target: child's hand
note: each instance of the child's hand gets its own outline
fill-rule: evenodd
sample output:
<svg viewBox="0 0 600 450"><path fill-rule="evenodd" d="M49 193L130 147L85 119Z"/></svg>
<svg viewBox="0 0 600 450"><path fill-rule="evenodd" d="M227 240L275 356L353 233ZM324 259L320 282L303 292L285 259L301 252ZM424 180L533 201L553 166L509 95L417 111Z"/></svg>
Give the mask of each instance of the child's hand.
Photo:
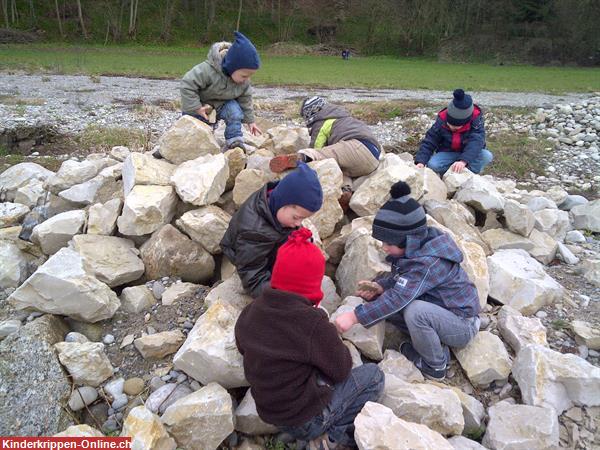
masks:
<svg viewBox="0 0 600 450"><path fill-rule="evenodd" d="M466 162L462 161L459 160L452 164L451 168L453 172L458 173L462 172L466 166L467 164Z"/></svg>
<svg viewBox="0 0 600 450"><path fill-rule="evenodd" d="M362 298L367 301L371 301L383 293L383 289L382 286L375 282L366 280L361 280L358 284L358 289L357 287L356 295Z"/></svg>
<svg viewBox="0 0 600 450"><path fill-rule="evenodd" d="M423 163L417 163L416 166L418 168L423 168L425 167Z"/></svg>
<svg viewBox="0 0 600 450"><path fill-rule="evenodd" d="M208 121L209 119L208 115L212 109L212 106L210 105L204 105L196 110L196 113Z"/></svg>
<svg viewBox="0 0 600 450"><path fill-rule="evenodd" d="M256 123L250 123L248 126L249 130L252 135L261 135L262 133L262 132L258 126L257 127Z"/></svg>
<svg viewBox="0 0 600 450"><path fill-rule="evenodd" d="M358 323L358 320L353 310L342 314L341 314L336 318L334 323L339 333L342 334L348 330L354 325Z"/></svg>

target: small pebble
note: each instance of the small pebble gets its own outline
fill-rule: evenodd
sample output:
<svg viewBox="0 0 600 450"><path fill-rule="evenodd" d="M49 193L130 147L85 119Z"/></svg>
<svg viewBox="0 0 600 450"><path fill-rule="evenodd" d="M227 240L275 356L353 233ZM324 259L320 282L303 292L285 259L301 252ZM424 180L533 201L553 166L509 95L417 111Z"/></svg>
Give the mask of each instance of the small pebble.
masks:
<svg viewBox="0 0 600 450"><path fill-rule="evenodd" d="M109 345L114 343L115 342L115 338L113 335L109 334L107 334L103 339L104 344Z"/></svg>
<svg viewBox="0 0 600 450"><path fill-rule="evenodd" d="M544 311L538 311L535 315L537 318L542 319L546 318L549 315Z"/></svg>

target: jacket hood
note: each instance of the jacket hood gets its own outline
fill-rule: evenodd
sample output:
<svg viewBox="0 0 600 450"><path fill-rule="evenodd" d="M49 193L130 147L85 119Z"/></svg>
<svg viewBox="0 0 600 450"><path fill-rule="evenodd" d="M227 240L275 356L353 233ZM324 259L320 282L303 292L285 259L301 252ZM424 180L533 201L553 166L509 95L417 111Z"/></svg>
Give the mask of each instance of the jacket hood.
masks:
<svg viewBox="0 0 600 450"><path fill-rule="evenodd" d="M407 236L407 241L405 257L409 258L426 257L435 257L448 260L460 264L463 260L463 254L449 235L433 227L428 227L426 237L421 240L417 236L413 235Z"/></svg>
<svg viewBox="0 0 600 450"><path fill-rule="evenodd" d="M326 103L322 108L315 116L313 122L325 120L330 119L337 119L346 117L350 117L350 113L344 108L340 106L330 103Z"/></svg>
<svg viewBox="0 0 600 450"><path fill-rule="evenodd" d="M215 43L211 46L207 55L207 60L211 66L220 72L222 69L222 62L225 55L231 46L232 44L229 42L224 41Z"/></svg>

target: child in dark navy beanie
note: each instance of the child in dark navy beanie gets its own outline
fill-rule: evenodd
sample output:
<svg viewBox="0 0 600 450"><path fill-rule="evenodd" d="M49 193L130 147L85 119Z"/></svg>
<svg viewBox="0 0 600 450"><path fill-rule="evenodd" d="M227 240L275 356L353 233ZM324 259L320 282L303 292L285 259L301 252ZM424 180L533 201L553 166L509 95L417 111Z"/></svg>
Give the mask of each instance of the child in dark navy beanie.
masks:
<svg viewBox="0 0 600 450"><path fill-rule="evenodd" d="M453 93L453 100L442 110L438 114L435 122L426 134L415 157L415 164L419 167L428 167L442 176L450 167L453 172L461 173L465 168L476 174L481 173L485 166L493 160L493 154L486 148L483 113L480 107L473 103L472 98L461 89L456 89Z"/></svg>
<svg viewBox="0 0 600 450"><path fill-rule="evenodd" d="M388 254L387 261L391 263L391 272L372 281L363 281L359 283L357 294L368 302L358 306L352 311L339 315L336 319L336 326L340 332L345 332L358 322L368 328L384 319L389 321L410 337L410 341L402 344L400 350L426 377L437 380L444 380L450 358L449 347L463 348L479 330L479 318L480 304L476 289L461 266L463 255L451 237L436 228L427 226L426 215L422 206L410 196L410 187L401 181L393 185L390 192L392 198L383 205L376 215L373 223L372 232L374 238L383 242L383 250Z"/></svg>
<svg viewBox="0 0 600 450"><path fill-rule="evenodd" d="M321 208L323 201L323 194L320 182L315 171L302 162L296 170L292 171L280 181L268 183L249 197L232 217L227 230L220 244L223 253L235 266L244 287L253 297L257 297L270 282L272 270L278 248L286 241L289 234L301 225L303 220L311 216Z"/></svg>
<svg viewBox="0 0 600 450"><path fill-rule="evenodd" d="M226 125L225 134L227 148L240 147L244 149L244 142L241 124L246 122L251 133L255 135L262 133L255 122L252 100L252 92L249 78L260 68L260 60L257 50L249 39L241 33L236 31L234 43L219 42L212 45L205 61L197 65L185 74L181 82L181 105L183 114L192 116L204 122L212 125L209 115L212 109L216 110L216 119L225 121Z"/></svg>

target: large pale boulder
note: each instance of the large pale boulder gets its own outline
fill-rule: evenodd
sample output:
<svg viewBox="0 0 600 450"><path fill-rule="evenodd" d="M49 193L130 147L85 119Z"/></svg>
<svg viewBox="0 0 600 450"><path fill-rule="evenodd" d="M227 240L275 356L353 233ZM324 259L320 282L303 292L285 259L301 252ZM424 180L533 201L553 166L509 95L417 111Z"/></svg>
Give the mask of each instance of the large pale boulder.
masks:
<svg viewBox="0 0 600 450"><path fill-rule="evenodd" d="M74 210L61 213L35 226L32 231L31 240L40 246L43 252L48 255L52 255L66 246L73 236L82 232L85 226L87 218L87 213L83 210Z"/></svg>
<svg viewBox="0 0 600 450"><path fill-rule="evenodd" d="M584 321L576 320L571 323L571 328L575 336L577 343L581 345L586 345L589 349L596 350L600 350L600 328L589 323Z"/></svg>
<svg viewBox="0 0 600 450"><path fill-rule="evenodd" d="M573 221L573 228L578 229L585 229L596 233L600 232L600 200L594 200L594 201L581 205L577 205L570 210L570 214Z"/></svg>
<svg viewBox="0 0 600 450"><path fill-rule="evenodd" d="M210 205L184 213L176 222L177 227L189 236L192 240L201 244L206 250L212 254L216 254L221 253L220 242L224 235L231 219L231 216L220 208L213 205Z"/></svg>
<svg viewBox="0 0 600 450"><path fill-rule="evenodd" d="M223 193L229 176L229 168L227 160L223 154L209 155L199 157L193 160L184 162L176 168L171 177L171 182L175 188L177 193L182 200L197 206L207 205L216 202Z"/></svg>
<svg viewBox="0 0 600 450"><path fill-rule="evenodd" d="M126 198L121 215L117 220L117 225L120 233L124 235L140 236L154 232L165 224L170 223L175 213L177 202L177 196L172 186L148 186L140 185L134 187Z"/></svg>
<svg viewBox="0 0 600 450"><path fill-rule="evenodd" d="M443 389L451 389L458 397L462 407L462 412L464 420L464 425L463 434L468 435L476 435L480 434L484 426L485 408L483 404L478 400L476 398L465 393L459 388L432 381L428 382Z"/></svg>
<svg viewBox="0 0 600 450"><path fill-rule="evenodd" d="M12 227L21 223L25 216L29 213L30 209L29 207L23 204L17 203L5 202L0 204L0 228Z"/></svg>
<svg viewBox="0 0 600 450"><path fill-rule="evenodd" d="M557 416L552 409L523 405L516 405L503 401L488 408L489 422L482 443L488 448L494 450L522 449L533 450L543 450L551 448L557 448L559 443L559 425Z"/></svg>
<svg viewBox="0 0 600 450"><path fill-rule="evenodd" d="M331 195L324 197L321 209L311 216L310 220L317 229L321 238L324 239L332 235L338 222L344 217L344 213L338 201L337 197Z"/></svg>
<svg viewBox="0 0 600 450"><path fill-rule="evenodd" d="M324 295L322 300L319 305L319 306L327 311L329 315L333 314L341 304L342 300L338 293L334 282L332 279L325 275L322 280L321 287Z"/></svg>
<svg viewBox="0 0 600 450"><path fill-rule="evenodd" d="M68 400L72 389L70 380L61 365L53 348L54 344L63 340L64 335L68 332L68 327L59 317L51 315L44 315L20 328L0 342L0 390L1 394L0 409L0 436L45 436L57 433L73 423L73 419L64 406Z"/></svg>
<svg viewBox="0 0 600 450"><path fill-rule="evenodd" d="M445 389L429 384L409 383L386 373L385 380L385 387L378 402L390 408L396 416L404 420L425 425L443 435L459 435L463 432L464 422L461 403L457 395L451 389Z"/></svg>
<svg viewBox="0 0 600 450"><path fill-rule="evenodd" d="M157 302L153 295L151 290L144 285L127 287L123 289L120 299L121 301L121 308L125 311L131 313L139 313L152 307Z"/></svg>
<svg viewBox="0 0 600 450"><path fill-rule="evenodd" d="M533 243L534 247L531 249L527 250L529 254L541 263L546 265L553 261L556 256L559 244L553 237L548 234L535 229L534 228L529 236L529 240Z"/></svg>
<svg viewBox="0 0 600 450"><path fill-rule="evenodd" d="M358 323L354 325L348 330L342 334L342 338L347 340L354 344L360 352L372 360L379 361L383 358L383 342L385 331L385 322L382 321L368 328L366 328ZM345 298L342 304L330 318L332 323L339 315L346 312L353 311L355 307L365 302L359 297L350 296Z"/></svg>
<svg viewBox="0 0 600 450"><path fill-rule="evenodd" d="M281 125L270 128L266 133L267 136L261 147L271 151L277 155L294 153L301 149L308 148L310 141L310 137L307 128L303 127L293 127L285 125Z"/></svg>
<svg viewBox="0 0 600 450"><path fill-rule="evenodd" d="M96 387L113 375L113 368L104 350L104 344L97 342L60 342L54 345L58 353L58 357L62 365L65 366L73 382L78 385L87 385Z"/></svg>
<svg viewBox="0 0 600 450"><path fill-rule="evenodd" d="M187 383L183 384L177 383L168 383L160 387L150 394L144 404L147 409L153 413L162 415L166 410L170 406L179 400L193 393L192 389L188 385Z"/></svg>
<svg viewBox="0 0 600 450"><path fill-rule="evenodd" d="M135 185L152 185L169 186L171 176L176 166L164 160L154 158L152 155L148 154L134 152L129 154L123 163L122 171L124 195L126 197Z"/></svg>
<svg viewBox="0 0 600 450"><path fill-rule="evenodd" d="M178 165L186 161L195 159L203 155L220 153L220 147L213 134L212 128L208 125L199 120L187 115L178 119L176 123L161 136L159 143L161 155L167 160L172 163Z"/></svg>
<svg viewBox="0 0 600 450"><path fill-rule="evenodd" d="M379 368L385 373L410 383L419 382L423 382L424 378L420 370L409 360L403 355L397 351L389 349L384 351L383 360L378 363Z"/></svg>
<svg viewBox="0 0 600 450"><path fill-rule="evenodd" d="M98 430L88 425L84 424L78 425L73 425L61 432L53 435L53 437L104 437L104 434Z"/></svg>
<svg viewBox="0 0 600 450"><path fill-rule="evenodd" d="M0 173L0 191L6 196L2 200L10 202L14 201L15 195L18 189L31 183L33 179L43 181L54 175L55 173L35 163L25 162L12 166Z"/></svg>
<svg viewBox="0 0 600 450"><path fill-rule="evenodd" d="M45 262L46 258L42 253L38 247L26 241L23 241L17 238L13 239L4 239L0 238L0 275L0 289L12 288L16 288L22 284L39 266ZM20 226L15 228L20 231Z"/></svg>
<svg viewBox="0 0 600 450"><path fill-rule="evenodd" d="M455 356L472 384L478 386L486 386L495 381L505 381L510 373L512 362L510 357L499 337L487 331L480 331L463 349L454 349Z"/></svg>
<svg viewBox="0 0 600 450"><path fill-rule="evenodd" d="M403 449L420 450L453 450L453 448L443 436L424 425L410 422L397 417L390 408L377 403L367 402L355 420L355 437L357 445L360 450L399 450Z"/></svg>
<svg viewBox="0 0 600 450"><path fill-rule="evenodd" d="M118 163L102 170L93 178L83 183L75 185L57 194L63 199L76 204L85 205L89 205L97 203L102 203L115 198L121 198L123 194L121 176L122 163Z"/></svg>
<svg viewBox="0 0 600 450"><path fill-rule="evenodd" d="M442 201L446 201L448 194L448 190L446 185L434 171L426 167L423 170L423 197L419 200L423 203L429 200Z"/></svg>
<svg viewBox="0 0 600 450"><path fill-rule="evenodd" d="M216 450L224 439L234 431L233 406L231 397L227 391L217 383L209 383L208 385L177 401L167 408L161 419L169 432L175 439L179 447L186 449L211 450Z"/></svg>
<svg viewBox="0 0 600 450"><path fill-rule="evenodd" d="M227 180L225 190L227 191L232 189L235 184L235 180L237 176L246 166L247 157L245 152L241 148L237 147L236 148L228 150L224 153L229 167L229 176Z"/></svg>
<svg viewBox="0 0 600 450"><path fill-rule="evenodd" d="M522 249L528 251L534 248L533 242L529 239L523 236L501 228L485 230L482 235L489 248L494 252L506 249Z"/></svg>
<svg viewBox="0 0 600 450"><path fill-rule="evenodd" d="M574 405L581 406L600 406L600 369L574 354L563 354L540 345L528 345L519 352L514 362L512 373L520 388L523 402L529 405L555 408L557 415Z"/></svg>
<svg viewBox="0 0 600 450"><path fill-rule="evenodd" d="M147 279L156 279L166 276L178 276L184 281L196 283L206 281L212 277L215 266L213 257L199 244L191 240L170 224L164 226L155 232L140 248L141 257L144 263Z"/></svg>
<svg viewBox="0 0 600 450"><path fill-rule="evenodd" d="M392 165L385 168L380 168L368 176L352 196L349 204L350 208L360 216L374 215L390 197L389 191L392 185L398 181L404 181L411 187L411 197L418 199L423 195L423 173L412 164L400 164L398 165Z"/></svg>
<svg viewBox="0 0 600 450"><path fill-rule="evenodd" d="M465 270L469 279L476 287L479 299L480 305L483 308L487 303L490 287L490 277L485 252L481 246L474 242L458 240L457 244L463 254L464 259L461 263L461 267Z"/></svg>
<svg viewBox="0 0 600 450"><path fill-rule="evenodd" d="M246 306L252 302L252 297L247 294L244 289L241 280L235 271L231 276L227 278L221 283L211 289L204 299L204 303L207 308L220 301L228 303L234 306L241 311Z"/></svg>
<svg viewBox="0 0 600 450"><path fill-rule="evenodd" d="M202 288L201 286L193 283L182 282L178 282L173 284L165 290L161 298L162 305L171 305L182 300L186 298L195 296Z"/></svg>
<svg viewBox="0 0 600 450"><path fill-rule="evenodd" d="M521 313L507 305L504 305L498 314L498 328L502 337L514 351L517 355L521 349L530 344L536 344L548 346L546 338L546 330L539 318L532 318L524 317Z"/></svg>
<svg viewBox="0 0 600 450"><path fill-rule="evenodd" d="M528 237L535 224L535 217L532 211L526 206L514 200L506 200L504 208L504 215L508 230L526 237Z"/></svg>
<svg viewBox="0 0 600 450"><path fill-rule="evenodd" d="M145 270L143 262L138 256L138 252L133 242L127 239L111 236L92 235L88 234L74 236L72 242L72 248L82 256L85 270L110 287L118 286L136 280L142 276Z"/></svg>
<svg viewBox="0 0 600 450"><path fill-rule="evenodd" d="M249 388L244 397L235 411L235 428L236 430L248 435L258 435L273 434L279 431L278 427L263 421L257 413L256 404Z"/></svg>
<svg viewBox="0 0 600 450"><path fill-rule="evenodd" d="M534 213L535 219L535 229L548 234L560 242L564 241L566 234L571 228L568 212L555 209L544 209Z"/></svg>
<svg viewBox="0 0 600 450"><path fill-rule="evenodd" d="M336 272L336 280L340 289L340 293L342 297L346 297L355 293L360 280L369 280L374 278L381 272L390 272L390 266L384 262L386 255L383 251L381 243L373 238L369 229L360 227L348 237L345 246L345 252L339 265Z"/></svg>
<svg viewBox="0 0 600 450"><path fill-rule="evenodd" d="M259 169L248 168L242 170L236 177L233 189L233 202L239 207L245 202L248 197L261 188L262 188L265 183L269 181L267 174Z"/></svg>
<svg viewBox="0 0 600 450"><path fill-rule="evenodd" d="M145 406L139 406L132 409L124 421L122 431L120 437L131 437L131 448L138 450L175 450L177 446L176 442L169 434L158 416L149 411Z"/></svg>
<svg viewBox="0 0 600 450"><path fill-rule="evenodd" d="M105 284L86 272L82 256L70 249L63 248L50 258L8 298L19 309L30 308L47 313L64 315L87 322L94 322L112 317L120 305L119 300L114 292Z"/></svg>
<svg viewBox="0 0 600 450"><path fill-rule="evenodd" d="M102 169L118 163L110 158L102 158L100 159L86 159L82 161L70 160L64 161L58 171L52 176L47 179L45 183L45 188L55 194L65 190L71 187L85 182L95 177Z"/></svg>
<svg viewBox="0 0 600 450"><path fill-rule="evenodd" d="M594 285L600 287L600 259L585 259L582 265L584 278L589 282Z"/></svg>
<svg viewBox="0 0 600 450"><path fill-rule="evenodd" d="M123 202L120 198L116 198L104 203L98 203L91 206L88 211L88 221L87 234L104 235L109 236L113 234L116 228L117 220L121 212Z"/></svg>
<svg viewBox="0 0 600 450"><path fill-rule="evenodd" d="M238 351L235 341L234 326L242 310L224 300L219 300L211 305L207 310L197 321L186 340L173 359L176 368L183 371L203 384L207 384L213 381L228 389L248 385L244 375L242 355Z"/></svg>
<svg viewBox="0 0 600 450"><path fill-rule="evenodd" d="M364 228L364 234L370 234L374 217L375 216L365 216L354 219L350 224L345 225L341 228L340 232L335 234L324 240L324 249L329 257L328 262L335 265L339 264L345 252L345 246L348 239L352 234L353 238L357 235L352 233L359 228Z"/></svg>
<svg viewBox="0 0 600 450"><path fill-rule="evenodd" d="M464 170L459 173L449 170L443 175L442 179L445 184L447 188L448 194L449 197L453 196L465 183L475 176L475 174L469 170Z"/></svg>
<svg viewBox="0 0 600 450"><path fill-rule="evenodd" d="M134 340L134 346L146 360L150 360L161 359L168 355L176 352L181 346L186 337L183 334L180 330L173 330L143 336Z"/></svg>
<svg viewBox="0 0 600 450"><path fill-rule="evenodd" d="M14 202L17 203L23 204L31 208L44 204L46 198L49 192L44 189L44 182L35 179L26 185L19 188L15 193Z"/></svg>
<svg viewBox="0 0 600 450"><path fill-rule="evenodd" d="M501 303L506 304L516 309L523 314L527 315L534 314L544 305L551 304L562 298L565 289L545 272L542 265L522 250L514 250L501 250L487 258L490 275L490 296Z"/></svg>
<svg viewBox="0 0 600 450"><path fill-rule="evenodd" d="M341 191L344 176L337 162L332 158L311 162L307 165L317 172L316 173L321 185L324 197L334 197L337 199L341 195Z"/></svg>
<svg viewBox="0 0 600 450"><path fill-rule="evenodd" d="M477 442L473 440L467 438L463 436L454 436L448 439L448 443L456 450L488 450Z"/></svg>
<svg viewBox="0 0 600 450"><path fill-rule="evenodd" d="M505 200L497 190L494 184L487 179L478 175L475 175L465 182L455 194L454 199L458 201L466 204L484 213L495 211L503 211Z"/></svg>

